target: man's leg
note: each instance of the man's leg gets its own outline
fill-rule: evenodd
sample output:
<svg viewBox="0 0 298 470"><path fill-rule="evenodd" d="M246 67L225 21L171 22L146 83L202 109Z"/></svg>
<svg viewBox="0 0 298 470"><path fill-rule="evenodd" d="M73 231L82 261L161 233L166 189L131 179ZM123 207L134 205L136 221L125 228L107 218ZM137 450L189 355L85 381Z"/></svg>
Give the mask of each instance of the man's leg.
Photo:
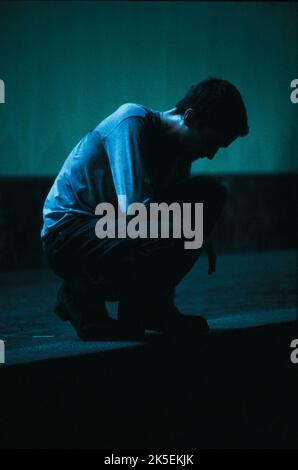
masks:
<svg viewBox="0 0 298 470"><path fill-rule="evenodd" d="M202 249L185 249L178 241L172 255L169 255L168 259L163 261L159 256L155 263L158 266L167 266L168 272L158 268L155 270L160 273L161 278L172 280L170 286L153 289L147 299L146 306L147 325L155 326L158 325L162 316L161 312L169 311L168 316L173 317L177 311L174 300L175 288L189 271L200 256ZM187 202L192 203L199 202L203 202L204 206L203 212L204 226L203 240L208 240L216 223L219 218L226 201L227 191L218 178L206 176L193 177L171 187L159 198L160 202L164 201L170 204L173 202Z"/></svg>
<svg viewBox="0 0 298 470"><path fill-rule="evenodd" d="M81 291L85 291L86 295L93 299L120 300L120 320L130 320L141 328L145 325L141 313L148 310L149 298L158 299L160 306L166 307L165 299L170 298L174 288L191 268L202 250L184 250L182 239L108 239L100 240L96 237L95 228L98 217L89 218L77 218L57 234L51 242L46 242L45 247L52 269L71 284L76 282L79 296ZM195 177L177 185L168 191L161 200L168 202L204 202L204 237L209 236L222 208L225 197L225 191L219 183L212 179L205 177ZM84 286L79 290L78 285Z"/></svg>
<svg viewBox="0 0 298 470"><path fill-rule="evenodd" d="M171 239L144 239L132 240L127 258L120 263L121 257L110 257L106 270L106 279L114 277L115 282L119 287L119 318L128 322L143 324L147 327L157 324L156 320L161 319L168 323L179 314L174 304L174 289L197 261L202 249L184 249L184 239ZM204 240L209 237L224 206L226 198L226 189L216 178L204 177L194 177L176 185L171 188L159 198L160 202L188 202L193 204L197 202L204 202ZM141 318L143 313L146 318Z"/></svg>

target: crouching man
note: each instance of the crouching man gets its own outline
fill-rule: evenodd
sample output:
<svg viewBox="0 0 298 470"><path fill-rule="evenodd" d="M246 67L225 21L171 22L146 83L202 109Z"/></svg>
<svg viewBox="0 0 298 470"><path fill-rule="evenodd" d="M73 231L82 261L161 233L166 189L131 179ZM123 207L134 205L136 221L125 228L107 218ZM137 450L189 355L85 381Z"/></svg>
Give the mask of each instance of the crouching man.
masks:
<svg viewBox="0 0 298 470"><path fill-rule="evenodd" d="M226 80L210 78L192 86L175 107L166 111L158 111L139 104L128 103L121 106L82 138L65 161L44 203L43 214L44 223L41 233L43 247L49 266L63 281L58 293L54 311L61 319L70 321L82 340L140 338L146 329L153 329L164 333L177 335L185 332L195 334L209 330L205 318L181 314L175 305L174 298L175 289L197 260L203 249L207 250L209 261L209 274L215 271L215 255L211 240L212 231L223 209L226 198L226 189L218 179L207 176L191 176L191 163L199 158L208 158L211 162L219 149L231 145L237 138L248 134L247 112L238 89ZM98 237L98 223L106 215L95 210L103 202L118 208L120 200L120 212L125 215L132 204L141 202L146 208L155 203L190 203L189 223L194 219L197 203L203 203L203 246L187 250L185 236L175 237L175 223L169 221L169 238L162 237L159 229L154 237L133 237L125 235L116 236ZM118 320L110 319L104 304L108 301L118 301ZM114 219L116 230L122 219ZM147 228L152 220L144 220Z"/></svg>

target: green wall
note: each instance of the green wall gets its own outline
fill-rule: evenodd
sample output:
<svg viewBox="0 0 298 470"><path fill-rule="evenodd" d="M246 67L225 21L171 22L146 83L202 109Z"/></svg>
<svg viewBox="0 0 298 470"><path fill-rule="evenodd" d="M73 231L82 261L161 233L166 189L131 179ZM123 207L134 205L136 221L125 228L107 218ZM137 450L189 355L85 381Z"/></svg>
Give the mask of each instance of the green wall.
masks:
<svg viewBox="0 0 298 470"><path fill-rule="evenodd" d="M247 105L251 135L237 140L230 148L220 150L215 160L194 163L194 172L247 173L269 173L297 171L298 105L290 102L290 82L298 76L297 30L298 26L298 5L294 3L265 2L261 3L238 2L12 2L0 3L0 79L4 79L6 90L6 104L0 104L0 175L52 175L57 173L69 151L86 132L124 102L137 102L159 110L166 110L174 106L191 84L209 76L218 76L229 80L239 88Z"/></svg>

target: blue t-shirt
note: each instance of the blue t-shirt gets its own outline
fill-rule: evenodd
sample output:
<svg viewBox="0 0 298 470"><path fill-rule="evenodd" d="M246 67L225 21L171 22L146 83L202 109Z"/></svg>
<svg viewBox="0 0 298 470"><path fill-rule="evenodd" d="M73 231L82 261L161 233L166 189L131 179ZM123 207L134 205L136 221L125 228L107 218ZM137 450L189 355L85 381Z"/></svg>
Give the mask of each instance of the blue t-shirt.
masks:
<svg viewBox="0 0 298 470"><path fill-rule="evenodd" d="M162 132L160 112L138 104L126 103L88 132L74 148L65 161L46 198L43 209L43 227L41 231L41 238L68 221L70 217L77 215L89 217L95 215L95 207L102 202L108 202L117 207L119 196L126 195L126 207L121 207L121 210L126 210L127 206L134 202L140 202L147 203L156 199L160 190L164 190L169 184L180 180L190 175L190 163L186 162L168 147Z"/></svg>

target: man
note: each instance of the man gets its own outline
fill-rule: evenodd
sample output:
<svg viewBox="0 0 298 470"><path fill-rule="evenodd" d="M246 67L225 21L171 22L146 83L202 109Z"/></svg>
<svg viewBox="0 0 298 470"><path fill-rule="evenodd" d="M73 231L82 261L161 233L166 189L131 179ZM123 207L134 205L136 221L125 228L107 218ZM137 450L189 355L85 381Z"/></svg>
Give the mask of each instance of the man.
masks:
<svg viewBox="0 0 298 470"><path fill-rule="evenodd" d="M157 111L138 104L127 103L121 106L86 135L72 151L64 163L45 201L43 212L44 223L41 233L44 251L50 266L64 281L59 290L54 311L63 319L71 322L81 340L132 337L142 337L145 329L154 329L166 334L178 334L184 331L198 333L208 329L207 321L200 317L182 315L174 304L174 292L175 288L197 260L204 247L209 255L209 274L215 271L215 255L212 245L210 235L225 203L226 191L222 183L215 178L204 176L190 176L191 165L194 160L205 157L212 160L219 149L228 146L237 138L248 134L247 114L241 95L234 85L225 80L210 78L192 86L183 99L173 108L163 112ZM185 249L182 239L171 237L167 238L97 238L95 227L100 217L94 212L99 203L107 202L117 206L119 196L126 195L124 207L120 209L125 213L130 204L136 202L143 203L146 207L153 202L203 203L203 247L193 250ZM119 300L118 321L109 319L105 305L105 300Z"/></svg>

